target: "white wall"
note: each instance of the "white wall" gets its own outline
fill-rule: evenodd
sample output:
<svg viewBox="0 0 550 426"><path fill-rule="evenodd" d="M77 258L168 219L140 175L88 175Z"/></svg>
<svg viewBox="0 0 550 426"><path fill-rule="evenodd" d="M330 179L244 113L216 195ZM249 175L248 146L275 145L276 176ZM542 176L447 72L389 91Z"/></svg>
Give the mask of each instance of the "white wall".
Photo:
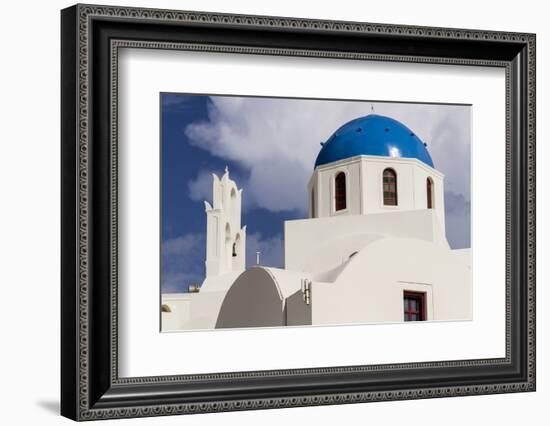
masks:
<svg viewBox="0 0 550 426"><path fill-rule="evenodd" d="M0 186L2 205L0 212L0 283L2 287L0 316L3 341L0 368L3 423L14 425L25 424L58 425L71 423L57 415L59 387L59 16L58 10L73 3L68 1L48 1L4 2L2 10L2 62L0 88L3 121L0 130ZM209 415L105 422L101 424L159 425L163 424L212 425L223 423L228 425L333 424L364 424L367 418L370 424L399 425L411 418L422 418L423 425L453 425L476 424L482 419L498 425L546 424L548 420L547 405L550 398L550 377L548 344L550 340L550 305L548 285L549 229L549 169L543 166L550 160L550 146L544 143L550 137L548 121L543 119L550 114L548 79L550 72L550 34L544 2L537 0L513 1L505 0L481 2L473 0L443 3L435 0L368 2L341 0L337 2L298 2L294 0L267 0L262 2L247 0L114 0L101 0L105 4L123 4L141 6L337 19L406 24L537 32L538 68L537 96L538 110L538 257L538 393L516 394L415 401L230 413ZM181 354L195 363L192 354Z"/></svg>
<svg viewBox="0 0 550 426"><path fill-rule="evenodd" d="M168 331L181 330L189 327L189 323L191 318L191 300L194 294L186 293L180 293L176 294L170 294L162 295L161 303L164 308L165 304L170 310L167 312L162 311L161 316L161 327L162 331Z"/></svg>
<svg viewBox="0 0 550 426"><path fill-rule="evenodd" d="M418 239L433 242L448 249L447 241L438 226L436 213L431 210L394 211L390 213L363 215L339 216L300 220L285 221L285 269L292 271L305 271L315 273L325 272L338 266L348 259L350 255L364 247L368 243L383 236L389 236Z"/></svg>
<svg viewBox="0 0 550 426"><path fill-rule="evenodd" d="M312 217L312 202L316 203L313 209L316 218L321 218L333 216L366 214L410 210L427 209L427 178L431 179L433 183L432 190L433 209L436 213L441 230L445 236L444 176L445 175L416 159L404 158L390 158L374 156L358 156L351 158L337 161L317 167L313 173L308 186L309 201L310 209L309 216ZM395 171L397 179L397 205L385 205L383 194L383 173L388 167ZM341 210L335 210L335 177L342 172L346 175L346 208ZM312 201L312 189L316 195Z"/></svg>
<svg viewBox="0 0 550 426"><path fill-rule="evenodd" d="M357 157L353 159L346 159L317 167L314 172L311 179L309 192L311 197L311 187L315 192L315 217L320 218L344 215L358 215L364 212L363 202L364 198L363 191L363 178L361 157ZM346 209L336 210L335 201L336 192L335 179L342 171L345 175L346 191Z"/></svg>
<svg viewBox="0 0 550 426"><path fill-rule="evenodd" d="M381 322L403 322L403 291L413 291L426 293L427 319L437 321L460 320L472 320L472 305L471 270L448 249L425 241L396 238L384 238L371 243L354 255L334 283L319 283L313 282L311 292L312 320L313 324L331 324Z"/></svg>

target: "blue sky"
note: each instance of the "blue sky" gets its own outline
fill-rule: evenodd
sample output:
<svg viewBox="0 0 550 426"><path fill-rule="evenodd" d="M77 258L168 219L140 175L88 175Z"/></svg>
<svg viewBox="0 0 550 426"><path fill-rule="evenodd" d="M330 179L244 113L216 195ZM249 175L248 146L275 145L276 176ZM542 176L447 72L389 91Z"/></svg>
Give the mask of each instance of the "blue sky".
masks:
<svg viewBox="0 0 550 426"><path fill-rule="evenodd" d="M211 201L212 172L221 177L226 166L230 169L230 177L242 188L250 173L236 161L217 157L191 143L186 133L188 126L208 119L207 107L210 98L205 96L187 96L172 94L161 94L162 144L162 274L162 292L184 292L190 283L201 283L204 278L204 260L206 249L205 233L206 223L203 200ZM252 208L245 204L242 216L242 223L247 225L247 264L255 264L256 251L262 251L262 265L281 267L283 263L282 237L284 220L304 218L303 212L297 209L292 209L276 212L257 206Z"/></svg>
<svg viewBox="0 0 550 426"><path fill-rule="evenodd" d="M204 278L205 236L206 219L203 200L211 201L212 173L222 176L225 166L229 168L231 178L243 189L243 206L242 223L247 225L247 265L255 264L255 251L261 251L262 265L279 267L283 265L283 221L307 217L307 197L306 188L320 145L343 123L371 112L371 107L379 114L387 115L402 121L426 142L436 168L446 174L445 193L448 239L453 248L470 247L470 108L466 106L329 101L275 98L257 98L192 95L161 93L161 130L162 182L161 219L162 292L184 292L191 283L200 284Z"/></svg>

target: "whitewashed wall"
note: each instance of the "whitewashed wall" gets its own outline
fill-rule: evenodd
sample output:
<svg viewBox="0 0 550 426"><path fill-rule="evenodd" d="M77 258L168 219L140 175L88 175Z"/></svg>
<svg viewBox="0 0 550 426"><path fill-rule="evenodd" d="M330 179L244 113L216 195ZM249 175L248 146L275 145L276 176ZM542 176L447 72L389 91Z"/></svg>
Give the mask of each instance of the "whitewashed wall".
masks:
<svg viewBox="0 0 550 426"><path fill-rule="evenodd" d="M416 238L434 242L448 249L448 244L440 227L436 213L432 210L426 210L396 211L386 214L357 215L328 217L308 220L285 221L285 269L296 271L322 272L340 265L355 251L361 249L364 245L377 236L393 236L407 238Z"/></svg>
<svg viewBox="0 0 550 426"><path fill-rule="evenodd" d="M317 324L336 324L360 322L403 322L403 291L426 292L427 320L470 320L472 316L472 281L471 270L448 249L426 241L395 238L384 238L371 243L353 257L334 283L314 283L311 291L312 309L312 323Z"/></svg>
<svg viewBox="0 0 550 426"><path fill-rule="evenodd" d="M438 221L443 232L445 231L444 186L444 175L416 159L379 157L375 156L357 156L317 167L313 173L308 186L310 218L314 210L316 218L345 215L352 215L423 209L427 209L427 188L426 181L429 176L433 182L433 208L437 213ZM393 169L397 175L397 194L398 204L394 206L384 205L383 192L383 171L387 168ZM342 171L346 174L346 209L335 211L335 177Z"/></svg>

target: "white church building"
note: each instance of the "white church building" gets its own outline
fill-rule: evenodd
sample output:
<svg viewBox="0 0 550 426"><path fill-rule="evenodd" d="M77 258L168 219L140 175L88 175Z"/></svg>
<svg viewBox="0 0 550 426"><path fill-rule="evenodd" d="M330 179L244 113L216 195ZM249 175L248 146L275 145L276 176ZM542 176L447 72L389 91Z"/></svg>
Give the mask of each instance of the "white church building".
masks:
<svg viewBox="0 0 550 426"><path fill-rule="evenodd" d="M389 117L371 114L345 123L323 144L307 187L309 214L308 219L284 221L284 268L257 266L245 268L246 227L241 224L242 191L230 177L227 168L221 179L213 174L213 203L204 202L207 219L206 278L200 287L192 287L188 293L162 294L162 331L245 327L290 326L442 320L470 320L472 316L472 278L470 249L451 250L445 232L444 175L436 169L425 144L405 125Z"/></svg>

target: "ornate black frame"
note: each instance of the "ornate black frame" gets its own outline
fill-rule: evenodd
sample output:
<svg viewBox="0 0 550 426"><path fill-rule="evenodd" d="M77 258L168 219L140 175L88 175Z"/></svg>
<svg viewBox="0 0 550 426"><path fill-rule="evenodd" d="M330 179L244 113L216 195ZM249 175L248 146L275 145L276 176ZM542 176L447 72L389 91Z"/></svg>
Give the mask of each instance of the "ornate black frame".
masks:
<svg viewBox="0 0 550 426"><path fill-rule="evenodd" d="M62 270L61 415L77 420L268 408L512 392L535 390L535 35L527 34L254 16L83 5L77 5L61 11L62 42L62 148ZM507 134L506 141L506 358L406 364L328 367L315 369L263 371L185 376L119 378L117 371L117 154L116 135L117 52L120 47L203 50L272 55L293 55L365 60L436 63L503 67L506 71Z"/></svg>

